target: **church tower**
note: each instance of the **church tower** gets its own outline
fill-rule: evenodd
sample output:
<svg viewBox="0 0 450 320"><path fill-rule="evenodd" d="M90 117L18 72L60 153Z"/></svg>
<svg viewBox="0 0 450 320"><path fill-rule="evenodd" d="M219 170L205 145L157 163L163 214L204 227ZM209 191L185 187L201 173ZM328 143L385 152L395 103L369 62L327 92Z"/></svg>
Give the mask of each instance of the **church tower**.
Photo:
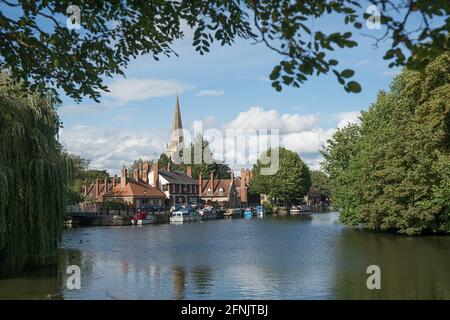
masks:
<svg viewBox="0 0 450 320"><path fill-rule="evenodd" d="M179 98L177 93L175 110L174 119L171 137L171 141L166 145L166 149L165 153L169 158L173 158L172 157L175 152L179 152L182 150L183 146L183 135L182 128L183 130L180 109L179 102Z"/></svg>

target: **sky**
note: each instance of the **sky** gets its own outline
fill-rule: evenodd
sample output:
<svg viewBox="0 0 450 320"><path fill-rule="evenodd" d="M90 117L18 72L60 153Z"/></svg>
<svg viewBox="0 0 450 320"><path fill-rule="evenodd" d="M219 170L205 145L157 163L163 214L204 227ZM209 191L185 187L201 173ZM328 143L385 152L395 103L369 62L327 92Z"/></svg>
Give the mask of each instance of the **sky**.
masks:
<svg viewBox="0 0 450 320"><path fill-rule="evenodd" d="M390 83L400 69L388 69L388 62L382 59L389 42L381 44L377 50L373 45L374 40L357 32L355 38L359 43L358 47L351 49L340 49L328 57L338 58L340 70L350 68L355 70L354 79L362 85L362 92L357 94L347 93L332 74L312 77L299 88L284 87L281 92L276 92L271 86L268 76L281 57L262 44L255 44L250 41L239 40L231 47L214 44L209 53L201 57L192 46L192 31L186 30L187 36L173 45L179 57L162 58L157 62L150 56L142 56L132 61L124 72L126 77L119 76L105 80L111 91L103 94L100 104L87 100L79 104L64 96L62 106L57 110L64 125L60 135L60 143L69 151L91 161L91 168L106 169L112 174L118 174L122 164L131 164L136 158L155 159L163 152L170 135L177 92L179 96L183 127L192 131L194 121L202 121L204 129L213 128L223 131L228 128L259 129L279 129L281 145L298 153L311 169L319 169L321 158L319 151L337 128L358 121L359 112L367 109L374 102L379 91L388 89ZM343 23L335 19L330 19L317 26L327 30L343 29ZM359 32L380 36L385 30L369 30L365 25ZM241 167L250 167L251 162L233 164L232 168L237 171Z"/></svg>

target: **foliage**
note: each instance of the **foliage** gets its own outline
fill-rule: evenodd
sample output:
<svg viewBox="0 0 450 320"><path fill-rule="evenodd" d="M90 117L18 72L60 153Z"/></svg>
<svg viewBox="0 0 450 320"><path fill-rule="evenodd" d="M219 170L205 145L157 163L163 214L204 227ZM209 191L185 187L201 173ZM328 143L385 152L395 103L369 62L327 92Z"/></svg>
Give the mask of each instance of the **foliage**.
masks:
<svg viewBox="0 0 450 320"><path fill-rule="evenodd" d="M91 183L98 178L100 181L104 181L105 178L109 178L109 173L105 170L89 169L90 161L82 158L78 155L71 154L67 152L64 152L64 155L71 165L71 178L68 185L67 196L67 204L77 204L84 201L84 186L86 182Z"/></svg>
<svg viewBox="0 0 450 320"><path fill-rule="evenodd" d="M318 189L322 196L325 197L330 198L331 194L329 183L329 179L327 175L323 172L318 170L312 170L310 171L311 179L311 186L312 186Z"/></svg>
<svg viewBox="0 0 450 320"><path fill-rule="evenodd" d="M271 148L263 153L258 161L253 167L254 178L250 182L250 190L255 193L266 194L274 203L286 206L293 204L297 204L303 201L303 198L309 190L311 185L311 180L309 168L307 166L295 152L282 148L278 148L279 156L279 167L278 172L272 175L265 175L261 174L261 169L270 166L270 164L263 164L260 158L269 157L276 150Z"/></svg>
<svg viewBox="0 0 450 320"><path fill-rule="evenodd" d="M138 159L133 161L133 163L128 168L128 177L132 179L133 177L134 179L134 171L138 169L142 171L143 169L144 163L147 161L149 161L150 166L154 165L152 160L145 160L141 158Z"/></svg>
<svg viewBox="0 0 450 320"><path fill-rule="evenodd" d="M1 0L3 7L0 14L0 68L9 68L14 79L33 91L45 91L47 87L61 89L70 97L78 101L87 96L98 101L102 90L107 90L103 80L116 74L122 75L130 60L141 55L149 54L157 61L161 55L169 56L177 55L172 48L174 41L184 37L183 23L193 30L193 45L200 54L208 53L214 41L223 46L232 44L240 38L263 44L281 56L282 60L273 69L270 75L273 87L279 91L284 84L297 87L311 76L332 72L348 92L359 92L362 88L357 82L348 80L355 74L351 69L339 70L337 56L332 56L336 48L355 48L358 44L353 38L353 31L360 31L369 15L359 1L349 0L330 1L324 0L299 1L283 0L267 1L245 0L191 0L169 1L74 1L69 4L79 6L82 30L70 29L66 26L68 5L66 1L23 1ZM375 43L389 38L393 41L384 58L391 61L390 66L406 65L417 69L450 47L448 34L450 6L447 0L418 0L414 1L370 0L367 4L377 5L381 12L381 20L385 33ZM343 25L328 32L315 26L332 16L340 17ZM416 30L419 19L422 27Z"/></svg>
<svg viewBox="0 0 450 320"><path fill-rule="evenodd" d="M391 230L410 235L428 233L450 233L450 54L445 53L427 66L424 73L405 71L394 80L388 93L381 92L369 111L363 113L361 126L350 126L337 131L324 150L324 170L329 174L334 203L341 209L341 220L352 225L361 224L375 230Z"/></svg>
<svg viewBox="0 0 450 320"><path fill-rule="evenodd" d="M158 162L160 169L166 169L170 161L171 170L176 171L181 171L185 172L188 166L192 166L192 177L195 179L199 179L200 173L203 178L209 178L212 172L219 179L226 179L230 178L231 170L229 166L214 159L213 154L209 146L209 142L202 136L198 135L185 151L191 157L183 158L183 163L175 163L165 154L161 154ZM201 150L201 157L196 158L195 154L197 150Z"/></svg>
<svg viewBox="0 0 450 320"><path fill-rule="evenodd" d="M0 100L1 105L0 116L0 264L5 265L12 269L18 270L27 263L43 263L54 255L62 232L66 190L71 167L70 163L62 153L60 144L57 139L60 123L55 110L55 99L50 95L45 98L39 95L30 95L22 97L13 96L8 89L12 84L8 77L1 75Z"/></svg>

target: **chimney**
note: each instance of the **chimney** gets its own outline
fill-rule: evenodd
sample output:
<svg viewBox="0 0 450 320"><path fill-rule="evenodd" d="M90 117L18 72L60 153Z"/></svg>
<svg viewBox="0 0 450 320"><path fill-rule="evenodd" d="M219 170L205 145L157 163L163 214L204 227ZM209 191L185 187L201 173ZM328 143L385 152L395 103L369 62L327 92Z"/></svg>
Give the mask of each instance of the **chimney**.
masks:
<svg viewBox="0 0 450 320"><path fill-rule="evenodd" d="M154 165L153 166L153 185L155 188L159 189L159 168L158 161L155 161Z"/></svg>
<svg viewBox="0 0 450 320"><path fill-rule="evenodd" d="M186 171L187 175L192 178L192 166L187 166Z"/></svg>
<svg viewBox="0 0 450 320"><path fill-rule="evenodd" d="M104 184L104 190L103 194L107 193L109 191L108 186L109 188L108 183L108 179L109 178L105 177Z"/></svg>
<svg viewBox="0 0 450 320"><path fill-rule="evenodd" d="M84 181L84 196L87 196L88 194L88 181L86 178Z"/></svg>
<svg viewBox="0 0 450 320"><path fill-rule="evenodd" d="M134 170L134 179L137 181L139 181L140 172L139 168L138 168Z"/></svg>
<svg viewBox="0 0 450 320"><path fill-rule="evenodd" d="M124 188L126 186L127 182L127 169L125 165L122 166L121 176L120 185L121 183L121 188Z"/></svg>
<svg viewBox="0 0 450 320"><path fill-rule="evenodd" d="M148 161L146 161L143 166L143 181L148 184L149 183L148 178L148 177L150 170L150 162Z"/></svg>
<svg viewBox="0 0 450 320"><path fill-rule="evenodd" d="M211 189L213 193L214 191L214 171L211 171L210 179Z"/></svg>
<svg viewBox="0 0 450 320"><path fill-rule="evenodd" d="M113 189L116 185L116 182L117 176L116 174L113 178L112 183L112 184Z"/></svg>
<svg viewBox="0 0 450 320"><path fill-rule="evenodd" d="M199 177L198 183L199 185L199 195L201 195L203 184L202 186L203 181L202 179L202 175L200 172Z"/></svg>
<svg viewBox="0 0 450 320"><path fill-rule="evenodd" d="M95 197L98 198L99 196L100 191L99 188L99 180L97 176L95 183Z"/></svg>

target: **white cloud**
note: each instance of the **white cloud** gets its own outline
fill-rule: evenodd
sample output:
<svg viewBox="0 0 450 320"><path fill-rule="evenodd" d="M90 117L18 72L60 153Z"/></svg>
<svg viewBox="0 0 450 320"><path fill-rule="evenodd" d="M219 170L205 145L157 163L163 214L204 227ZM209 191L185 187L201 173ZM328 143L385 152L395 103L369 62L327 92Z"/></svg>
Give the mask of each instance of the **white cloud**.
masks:
<svg viewBox="0 0 450 320"><path fill-rule="evenodd" d="M313 115L287 114L280 114L275 110L267 110L267 111L260 107L253 107L248 110L239 113L237 117L224 126L228 129L239 129L241 128L258 130L263 129L279 129L281 133L285 133L300 132L312 129L317 121L316 117Z"/></svg>
<svg viewBox="0 0 450 320"><path fill-rule="evenodd" d="M164 143L168 141L169 133L155 130L119 130L115 127L111 129L94 127L83 125L77 125L69 128L64 128L60 134L60 141L67 150L72 153L77 154L86 159L91 160L91 167L97 169L106 169L112 174L120 172L121 163L131 164L135 160L139 158L148 159L155 159L164 151Z"/></svg>
<svg viewBox="0 0 450 320"><path fill-rule="evenodd" d="M222 89L218 89L214 90L202 90L196 93L196 96L219 96L224 95L224 90Z"/></svg>
<svg viewBox="0 0 450 320"><path fill-rule="evenodd" d="M106 111L113 106L108 102L105 103L80 104L66 104L61 107L62 108L57 109L58 114L61 116L76 116L85 115L93 113L97 113Z"/></svg>
<svg viewBox="0 0 450 320"><path fill-rule="evenodd" d="M359 111L352 111L350 112L343 112L338 114L337 116L339 120L339 122L337 126L338 128L342 128L349 124L360 124L361 121L360 121L359 117L361 116L361 112Z"/></svg>
<svg viewBox="0 0 450 320"><path fill-rule="evenodd" d="M108 87L110 91L104 94L107 96L116 99L119 104L124 104L131 101L140 101L152 98L161 97L165 97L174 95L178 92L182 92L186 90L190 90L195 88L194 84L181 82L174 80L148 79L142 78L131 78L129 79L115 79Z"/></svg>
<svg viewBox="0 0 450 320"><path fill-rule="evenodd" d="M284 135L281 140L281 144L287 148L300 154L317 153L326 142L331 136L334 130L332 129L328 130L324 130L321 128L314 128L313 130L296 133L292 133Z"/></svg>

